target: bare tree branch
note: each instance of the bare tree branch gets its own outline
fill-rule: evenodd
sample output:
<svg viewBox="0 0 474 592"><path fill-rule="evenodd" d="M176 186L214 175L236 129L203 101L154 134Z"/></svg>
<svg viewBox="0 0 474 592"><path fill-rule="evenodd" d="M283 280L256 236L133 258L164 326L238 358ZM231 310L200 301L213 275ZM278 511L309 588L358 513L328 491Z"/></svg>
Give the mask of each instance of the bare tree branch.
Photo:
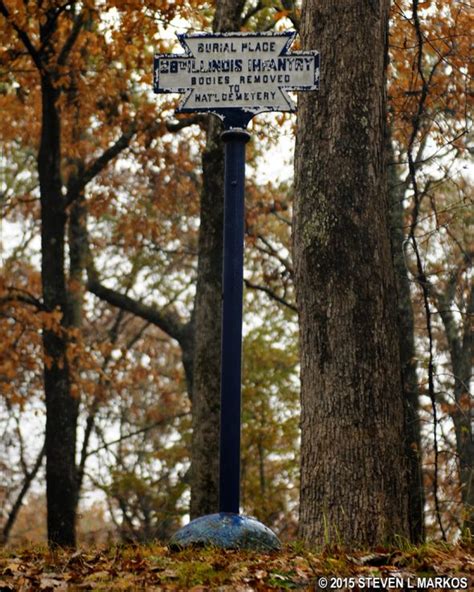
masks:
<svg viewBox="0 0 474 592"><path fill-rule="evenodd" d="M92 450L87 453L87 457L93 455L102 450L107 449L111 446L115 444L119 444L126 440L138 435L143 434L155 428L165 424L173 420L189 415L188 411L179 414L163 418L143 427L131 432L124 434L117 438L108 442L104 440L102 445Z"/></svg>
<svg viewBox="0 0 474 592"><path fill-rule="evenodd" d="M299 32L300 28L300 18L299 14L295 5L295 0L282 0L282 4L283 8L289 12L288 17L292 23L295 28L295 30Z"/></svg>
<svg viewBox="0 0 474 592"><path fill-rule="evenodd" d="M85 20L85 15L84 11L77 15L74 19L73 26L71 32L64 45L59 55L57 63L61 66L65 65L72 49L77 40Z"/></svg>
<svg viewBox="0 0 474 592"><path fill-rule="evenodd" d="M285 269L290 275L292 278L293 274L293 268L290 260L286 258L281 256L278 250L274 248L268 240L261 234L257 234L256 237L265 245L266 249L261 248L257 247L260 251L265 253L275 258L282 264Z"/></svg>
<svg viewBox="0 0 474 592"><path fill-rule="evenodd" d="M1 539L2 543L6 543L9 537L12 528L20 510L24 499L42 464L45 453L45 444L44 444L39 454L31 471L25 473L25 480L9 514L6 522L2 530Z"/></svg>
<svg viewBox="0 0 474 592"><path fill-rule="evenodd" d="M13 20L3 0L0 0L0 14L2 14L10 24L15 31L30 55L35 65L40 72L44 74L44 69L40 54L40 53L34 46L29 37L27 33L18 26Z"/></svg>
<svg viewBox="0 0 474 592"><path fill-rule="evenodd" d="M99 282L97 278L89 276L87 283L87 289L98 297L112 305L127 311L148 321L162 330L180 343L185 336L186 324L180 321L175 312L163 312L154 307L135 300L126 295L112 289L106 287Z"/></svg>
<svg viewBox="0 0 474 592"><path fill-rule="evenodd" d="M0 297L0 304L11 302L20 302L26 304L31 305L42 311L46 311L47 309L41 300L36 297L32 294L25 290L18 288L11 287L13 288L7 288L7 292L4 296Z"/></svg>
<svg viewBox="0 0 474 592"><path fill-rule="evenodd" d="M207 119L207 115L198 114L188 117L182 118L176 121L166 121L166 129L170 132L177 132L185 128L189 127L193 125L200 125L205 123Z"/></svg>
<svg viewBox="0 0 474 592"><path fill-rule="evenodd" d="M258 0L257 4L254 7L250 8L246 14L242 16L241 22L241 26L245 26L251 18L260 12L264 7L262 0Z"/></svg>
<svg viewBox="0 0 474 592"><path fill-rule="evenodd" d="M66 197L66 202L69 206L75 199L76 200L87 184L101 172L102 172L109 163L125 149L130 145L130 142L137 130L137 124L134 122L129 125L127 130L123 132L119 139L91 164L85 168L83 174L79 176L70 183Z"/></svg>
<svg viewBox="0 0 474 592"><path fill-rule="evenodd" d="M273 291L268 287L255 284L246 279L244 281L246 287L266 293L271 299L279 303L288 308L294 312L297 312L297 307L283 298L279 296Z"/></svg>

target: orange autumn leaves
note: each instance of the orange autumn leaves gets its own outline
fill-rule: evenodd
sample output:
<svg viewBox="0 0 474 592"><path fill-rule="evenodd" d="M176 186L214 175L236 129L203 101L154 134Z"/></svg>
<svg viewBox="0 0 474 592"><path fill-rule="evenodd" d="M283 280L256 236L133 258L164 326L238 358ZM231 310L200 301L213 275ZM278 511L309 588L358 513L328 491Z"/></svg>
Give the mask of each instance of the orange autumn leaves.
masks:
<svg viewBox="0 0 474 592"><path fill-rule="evenodd" d="M152 242L163 236L157 223L160 209L169 212L176 207L177 196L188 198L182 209L196 211L196 194L192 195L191 171L196 165L196 159L190 160L184 144L176 150L150 139L164 131L163 123L158 121L156 99L149 92L153 51L162 50L159 29L166 29L174 17L205 23L207 3L197 0L193 2L74 2L18 2L6 0L0 4L0 110L5 115L0 124L4 162L12 163L11 180L4 177L6 184L2 200L2 216L24 227L38 224L39 210L38 189L34 162L27 155L37 155L41 126L41 92L38 68L48 72L61 92L57 105L61 118L62 172L64 185L99 156L132 124L139 130L132 147L139 162L135 165L165 162L154 175L160 176L167 162L184 163L168 181L157 179L155 213L149 217L144 209L150 208L146 176L131 175L129 171L106 170L89 195L89 217L93 220L115 220L109 238L133 256L140 244L136 244L137 236ZM0 386L4 395L15 401L41 391L41 332L45 329L62 331L59 312L46 313L41 307L41 286L38 272L17 249L5 262L2 272L3 283L1 287L3 331ZM98 383L104 361L110 357L111 346L106 336L110 327L101 317L102 329L86 327L83 332L70 329L68 352L74 375L73 392L93 393ZM34 388L21 386L33 372L36 378ZM21 289L38 302L13 297ZM109 241L99 234L91 239L106 247ZM126 185L131 191L126 205L119 195L124 193ZM55 14L54 27L47 29L52 10ZM70 284L69 288L80 292L81 287ZM147 142L147 156L143 156L143 146ZM25 246L30 242L26 234L23 238ZM132 176L135 180L135 187L129 183ZM25 49L25 38L31 51ZM33 252L38 248L32 240ZM170 232L179 232L175 225Z"/></svg>
<svg viewBox="0 0 474 592"><path fill-rule="evenodd" d="M413 118L417 116L421 96L425 92L422 136L428 135L441 144L451 140L463 149L465 141L464 128L468 105L472 100L468 88L469 80L472 75L472 63L469 58L472 39L472 20L467 3L450 0L435 0L415 3L411 0L398 0L392 4L392 18L389 43L390 47L389 86L391 128L394 140L406 146L411 135Z"/></svg>

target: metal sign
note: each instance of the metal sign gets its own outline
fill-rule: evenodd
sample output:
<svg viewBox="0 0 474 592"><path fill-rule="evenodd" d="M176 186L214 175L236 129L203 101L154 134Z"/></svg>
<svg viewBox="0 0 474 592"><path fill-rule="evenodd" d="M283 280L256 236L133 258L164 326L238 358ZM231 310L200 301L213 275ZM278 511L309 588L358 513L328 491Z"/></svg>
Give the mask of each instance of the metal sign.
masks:
<svg viewBox="0 0 474 592"><path fill-rule="evenodd" d="M319 53L315 51L289 53L289 48L296 34L292 32L255 34L243 33L177 35L185 51L182 55L171 54L154 56L154 92L184 93L178 112L210 112L222 118L226 130L222 135L225 146L223 281L219 474L219 515L204 521L198 519L176 533L174 540L177 546L197 543L229 546L225 535L220 541L211 535L217 528L227 530L235 521L229 519L229 514L238 515L240 507L240 452L242 327L244 224L245 146L250 137L244 128L256 114L271 111L294 111L296 107L287 90L317 90L319 86ZM246 547L259 537L244 528L238 541L233 541L237 548ZM265 549L278 549L280 543L271 532L265 536Z"/></svg>
<svg viewBox="0 0 474 592"><path fill-rule="evenodd" d="M293 111L297 108L286 90L317 90L319 86L319 55L317 51L296 52L288 53L289 48L295 37L295 32L272 33L182 34L177 36L186 54L161 54L154 57L154 92L159 93L185 93L177 112L211 112L224 119L235 118L237 110L247 122L258 113L273 111Z"/></svg>

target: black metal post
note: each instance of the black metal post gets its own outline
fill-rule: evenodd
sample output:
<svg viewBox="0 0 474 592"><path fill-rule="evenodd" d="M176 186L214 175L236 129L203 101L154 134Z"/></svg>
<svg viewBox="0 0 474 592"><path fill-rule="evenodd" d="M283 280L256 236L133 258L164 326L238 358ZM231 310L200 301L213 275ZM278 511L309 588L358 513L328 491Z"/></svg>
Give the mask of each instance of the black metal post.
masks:
<svg viewBox="0 0 474 592"><path fill-rule="evenodd" d="M224 228L223 294L222 313L221 390L220 462L219 489L219 511L239 514L240 492L240 455L242 327L243 281L245 163L245 146L251 135L242 128L234 128L223 132L222 137L225 144Z"/></svg>

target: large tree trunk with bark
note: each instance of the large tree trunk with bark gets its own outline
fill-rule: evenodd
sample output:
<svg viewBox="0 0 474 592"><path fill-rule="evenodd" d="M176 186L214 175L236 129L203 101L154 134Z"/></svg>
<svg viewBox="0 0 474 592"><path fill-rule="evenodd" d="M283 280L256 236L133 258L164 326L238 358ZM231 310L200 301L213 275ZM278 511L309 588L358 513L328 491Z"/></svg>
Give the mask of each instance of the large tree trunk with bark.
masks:
<svg viewBox="0 0 474 592"><path fill-rule="evenodd" d="M222 283L224 164L224 148L220 137L222 127L219 121L212 117L208 120L206 148L203 157L203 186L201 196L201 218L199 240L198 274L194 314L194 329L195 333L194 350L192 405L191 492L191 518L216 512L218 508L219 434L220 414L221 318ZM217 2L213 31L226 32L239 30L244 0L221 0Z"/></svg>
<svg viewBox="0 0 474 592"><path fill-rule="evenodd" d="M59 94L48 74L42 76L42 128L38 164L41 200L42 285L44 305L49 312L57 311L61 313L60 327L44 328L43 339L45 361L44 378L46 405L46 467L48 540L51 545L74 546L77 490L75 456L78 401L71 396L70 372L67 358L68 328L68 313L65 265L65 246L66 224L65 200L62 194L60 140L60 119L58 104Z"/></svg>
<svg viewBox="0 0 474 592"><path fill-rule="evenodd" d="M388 179L390 211L391 215L390 220L391 238L398 298L398 326L402 375L402 384L405 407L405 446L408 465L408 475L410 540L414 543L418 543L424 540L425 535L424 522L424 507L425 501L422 470L421 430L419 414L419 399L416 354L414 336L414 321L410 290L410 285L404 252L405 233L404 228L404 200L406 184L400 176L394 158L393 149L388 139Z"/></svg>
<svg viewBox="0 0 474 592"><path fill-rule="evenodd" d="M300 525L302 539L312 543L342 543L355 546L371 546L393 540L396 535L409 537L404 434L404 410L397 326L396 293L388 225L388 205L384 162L385 144L385 63L389 0L359 1L307 0L303 3L301 36L304 49L317 49L322 53L321 92L301 96L297 135L294 234L295 281L300 325L302 400L302 451Z"/></svg>
<svg viewBox="0 0 474 592"><path fill-rule="evenodd" d="M219 442L221 326L220 321L221 307L223 239L223 181L224 168L223 145L220 139L221 123L213 117L208 120L206 149L203 155L203 186L201 194L198 273L194 314L194 325L195 329L192 404L191 492L191 518L217 511L218 499Z"/></svg>

